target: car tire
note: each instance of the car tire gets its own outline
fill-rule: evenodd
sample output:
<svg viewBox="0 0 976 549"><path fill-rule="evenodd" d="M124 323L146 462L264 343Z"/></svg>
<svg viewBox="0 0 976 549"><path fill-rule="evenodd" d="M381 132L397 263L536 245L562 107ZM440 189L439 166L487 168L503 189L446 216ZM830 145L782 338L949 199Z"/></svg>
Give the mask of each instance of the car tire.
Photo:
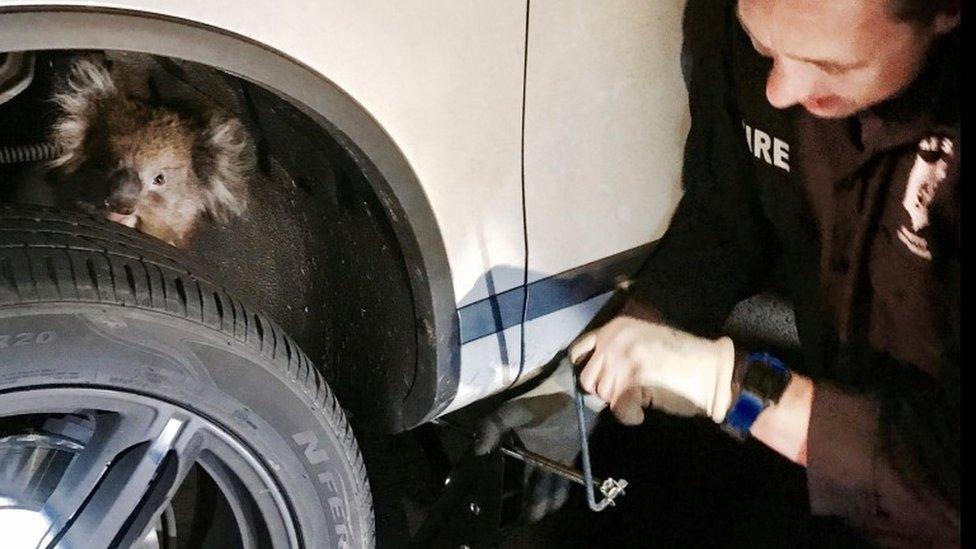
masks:
<svg viewBox="0 0 976 549"><path fill-rule="evenodd" d="M134 544L151 536L161 547L186 545L159 541L161 536L182 534L163 524L188 513L174 505L192 474L217 487L227 523L240 531L200 533L196 521L192 535L215 546L373 547L374 529L371 497L362 458L341 408L313 364L273 321L247 307L204 276L196 261L172 247L128 229L94 217L45 209L0 206L0 489L11 493L33 473L32 486L50 485L46 500L32 491L23 507L49 513L41 530L47 541L86 540L85 546ZM57 446L73 452L57 479L41 470L6 474L3 466L44 458L53 464ZM193 513L216 512L196 499ZM0 523L6 537L10 528Z"/></svg>

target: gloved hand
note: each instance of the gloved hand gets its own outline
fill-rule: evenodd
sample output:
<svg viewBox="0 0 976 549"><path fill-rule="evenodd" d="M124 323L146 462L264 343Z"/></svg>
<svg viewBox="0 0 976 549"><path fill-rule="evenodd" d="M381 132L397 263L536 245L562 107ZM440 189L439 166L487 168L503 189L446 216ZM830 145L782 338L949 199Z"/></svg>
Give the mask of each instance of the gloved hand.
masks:
<svg viewBox="0 0 976 549"><path fill-rule="evenodd" d="M576 410L573 395L573 370L568 361L564 360L551 376L533 390L505 403L494 412L480 421L477 430L478 438L473 449L480 455L488 453L498 447L509 432L514 431L528 450L567 465L572 466L580 450ZM536 522L548 514L562 507L568 497L570 481L527 463L525 469L526 512L530 522ZM595 426L598 413L606 404L595 397L589 396L584 399L586 406L585 415L588 435Z"/></svg>
<svg viewBox="0 0 976 549"><path fill-rule="evenodd" d="M731 384L735 362L735 351L732 341L726 337L714 340L698 337L647 319L620 316L598 329L584 334L570 346L569 355L573 363L592 353L580 375L580 383L583 388L607 401L615 415L623 423L633 425L644 421L644 411L649 405L664 412L685 416L706 415L718 423L722 422L731 403L732 393Z"/></svg>

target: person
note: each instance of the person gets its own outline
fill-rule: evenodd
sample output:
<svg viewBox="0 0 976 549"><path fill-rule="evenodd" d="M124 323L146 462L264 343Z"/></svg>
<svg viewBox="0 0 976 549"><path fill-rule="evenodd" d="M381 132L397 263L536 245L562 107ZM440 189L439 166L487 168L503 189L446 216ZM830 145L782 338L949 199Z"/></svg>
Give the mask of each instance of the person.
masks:
<svg viewBox="0 0 976 549"><path fill-rule="evenodd" d="M952 546L960 544L959 230L960 122L957 91L960 6L956 0L687 0L683 25L682 69L688 91L691 125L685 148L682 198L667 230L638 274L618 315L600 327L580 336L569 349L570 360L582 366L580 386L606 401L615 416L625 424L642 423L646 407L678 415L705 415L738 438L752 437L805 468L810 514L839 519L865 539L884 546ZM746 349L719 332L734 305L770 284L772 276L792 302L802 352L789 362L762 349ZM518 405L521 419L507 425L527 424L532 406Z"/></svg>
<svg viewBox="0 0 976 549"><path fill-rule="evenodd" d="M960 128L957 90L959 0L688 0L684 22L683 70L689 93L691 123L684 163L684 194L667 231L638 276L620 316L581 337L570 348L570 359L584 364L580 386L604 399L621 422L639 424L647 407L682 415L704 414L737 436L751 436L806 469L811 514L838 517L866 539L882 545L949 546L960 544L959 230ZM803 359L787 365L778 357L741 348L715 332L737 302L758 291L774 265L779 265L796 313Z"/></svg>

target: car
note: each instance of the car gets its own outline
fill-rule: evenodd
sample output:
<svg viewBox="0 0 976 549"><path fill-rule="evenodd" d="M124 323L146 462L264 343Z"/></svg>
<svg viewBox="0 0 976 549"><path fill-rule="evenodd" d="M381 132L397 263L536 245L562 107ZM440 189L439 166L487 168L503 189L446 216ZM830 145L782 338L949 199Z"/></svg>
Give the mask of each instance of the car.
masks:
<svg viewBox="0 0 976 549"><path fill-rule="evenodd" d="M532 379L561 352L637 269L660 237L681 194L682 150L689 118L680 64L682 1L439 1L200 2L148 0L35 2L0 0L0 142L3 203L0 219L0 528L14 545L170 547L177 543L253 546L371 547L375 529L369 484L352 428L388 433L406 432ZM206 230L194 248L183 251L88 213L27 206L14 200L13 181L30 159L41 159L51 117L50 96L66 61L79 52L151 62L162 90L194 89L241 117L257 145L260 169L248 218L223 230Z"/></svg>

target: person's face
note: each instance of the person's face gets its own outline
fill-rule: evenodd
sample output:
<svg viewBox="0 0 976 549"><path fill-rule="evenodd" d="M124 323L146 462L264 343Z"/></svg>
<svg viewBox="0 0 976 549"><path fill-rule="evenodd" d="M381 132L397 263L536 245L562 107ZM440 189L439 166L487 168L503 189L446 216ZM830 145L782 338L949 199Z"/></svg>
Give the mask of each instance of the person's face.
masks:
<svg viewBox="0 0 976 549"><path fill-rule="evenodd" d="M911 82L924 65L927 53L936 36L951 30L958 24L958 14L941 14L929 25L912 24L896 17L889 7L890 0L739 0L737 9L739 20L748 33L757 52L774 62L767 79L766 94L771 106L783 109L799 104L812 114L824 118L843 118L895 96Z"/></svg>

